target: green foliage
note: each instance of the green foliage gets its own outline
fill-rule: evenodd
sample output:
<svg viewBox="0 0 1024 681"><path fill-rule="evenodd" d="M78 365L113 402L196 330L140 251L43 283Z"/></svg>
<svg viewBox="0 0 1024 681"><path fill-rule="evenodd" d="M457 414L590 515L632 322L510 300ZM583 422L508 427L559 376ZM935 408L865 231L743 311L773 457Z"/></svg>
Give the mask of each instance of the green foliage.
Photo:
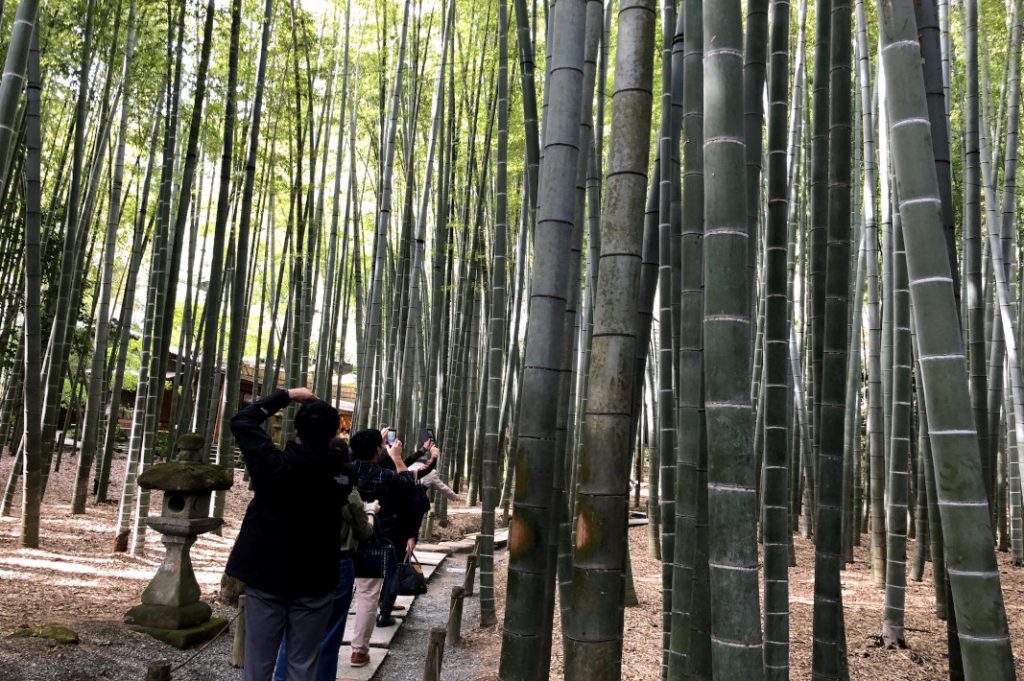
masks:
<svg viewBox="0 0 1024 681"><path fill-rule="evenodd" d="M61 402L62 408L81 407L84 400L84 387L85 374L91 359L93 338L91 328L79 325L74 329L69 347L69 353L68 372L64 380Z"/></svg>
<svg viewBox="0 0 1024 681"><path fill-rule="evenodd" d="M250 261L262 263L266 246L264 229L274 229L275 258L268 268L254 268L251 321L263 302L258 294L283 269L286 235L295 222L292 206L298 126L304 126L303 181L307 186L312 175L309 130L305 130L311 103L318 165L327 156L324 187L333 187L334 154L340 106L346 2L332 0L314 15L297 6L296 45L292 40L290 3L276 2L257 180L257 201ZM401 6L398 0L356 0L352 3L349 106L357 106L359 223L362 227L363 265L370 261L376 199L371 169L377 165L385 105L393 75ZM153 119L167 71L168 4L162 0L138 0L139 25L130 87L115 104L131 106L125 173L125 193L115 256L114 310L119 308L127 271ZM78 86L79 52L86 0L51 0L41 3L41 47L44 78L44 176L67 184L72 116ZM230 4L217 3L208 95L202 125L200 149L202 188L197 185L201 241L212 237L228 63ZM492 4L459 0L456 13L455 87L481 80L484 98L489 97L498 58L493 43L497 17ZM410 30L410 63L424 77L410 80L412 93L403 106L416 106L416 138L424 141L430 124L430 78L438 66L441 10L437 4L423 8ZM241 181L260 39L261 0L244 0L240 40L239 81L239 123L235 132L236 185ZM126 30L127 0L97 2L92 75L95 101L108 74L119 80ZM54 296L60 248L66 227L63 216L66 191L57 190L44 206L44 289ZM192 103L188 92L192 85L206 3L189 1L186 17L182 82L185 92L178 115L179 136L186 127ZM520 89L510 88L509 197L520 196L525 154ZM473 123L466 114L466 102L458 102L459 119L455 135L455 187L469 176L467 140ZM395 197L404 195L407 163L418 166L412 177L422 177L425 152L408 159L402 142L396 155ZM132 310L134 322L142 321L150 255L144 257ZM102 249L94 248L86 277L82 310L87 317ZM477 145L482 146L489 113L486 106L479 106ZM249 323L244 355L251 358L256 350L257 328ZM513 233L519 226L519 202L512 199L508 223ZM172 338L177 338L181 328L183 305L176 307ZM542 74L545 47L542 33L537 44L537 66ZM97 200L92 222L105 220L105 202ZM149 225L156 210L155 179L146 221ZM348 161L343 164L342 192L348 193ZM331 200L326 201L321 228L331 219ZM453 227L460 236L467 228L459 215ZM349 333L348 359L354 359L354 333ZM513 84L518 78L518 63L514 60L509 73ZM280 296L277 314L285 313L288 296ZM319 249L321 272L327 257L327 248ZM332 101L325 100L328 83L333 80ZM275 194L274 213L270 214L268 195ZM129 353L129 367L137 356L134 348ZM209 267L209 261L195 264L202 271ZM314 179L319 190L319 166ZM326 126L319 122L329 112Z"/></svg>
<svg viewBox="0 0 1024 681"><path fill-rule="evenodd" d="M165 431L158 431L153 446L154 457L162 459L168 459L172 453L169 451L170 441L170 435Z"/></svg>
<svg viewBox="0 0 1024 681"><path fill-rule="evenodd" d="M126 361L126 371L123 379L122 390L125 392L135 392L138 384L138 373L141 367L141 339L136 337L130 337Z"/></svg>

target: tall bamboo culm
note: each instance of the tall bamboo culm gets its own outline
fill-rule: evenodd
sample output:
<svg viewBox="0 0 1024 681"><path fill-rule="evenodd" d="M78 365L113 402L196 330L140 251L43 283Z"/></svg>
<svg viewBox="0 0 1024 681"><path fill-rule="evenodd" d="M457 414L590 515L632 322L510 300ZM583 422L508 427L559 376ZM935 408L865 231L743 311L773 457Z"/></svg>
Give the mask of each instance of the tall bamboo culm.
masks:
<svg viewBox="0 0 1024 681"><path fill-rule="evenodd" d="M547 96L542 170L539 188L527 336L523 368L522 400L519 415L520 428L515 461L514 511L509 538L508 597L505 614L499 676L504 681L532 681L546 678L550 661L534 653L544 645L545 621L551 618L539 604L544 603L549 581L554 580L553 567L548 559L549 534L557 529L550 524L552 501L550 482L554 476L552 450L555 440L557 414L562 406L558 400L568 279L567 267L575 208L575 184L578 162L583 79L584 32L586 23L585 1L579 0L559 0L551 15L552 33L560 38L552 44L551 69L547 93L558 92L558 97Z"/></svg>
<svg viewBox="0 0 1024 681"><path fill-rule="evenodd" d="M629 468L631 405L621 397L632 393L635 370L637 302L634 293L639 286L651 120L655 10L654 0L626 0L620 3L615 88L612 98L611 139L601 227L602 252L594 308L594 334L583 435L583 451L592 452L604 447L619 454L616 460L593 457L582 457L579 470L577 535L573 555L572 616L567 623L566 680L621 679L624 569L628 558L627 527L629 485L620 472Z"/></svg>
<svg viewBox="0 0 1024 681"><path fill-rule="evenodd" d="M790 534L789 530L788 453L790 438L787 396L789 392L788 367L789 302L787 293L788 249L788 176L786 146L787 141L789 0L773 0L771 4L771 21L768 124L768 217L764 258L765 278L764 438L763 514L765 575L765 649L764 660L766 681L785 681L789 676L789 598L788 577Z"/></svg>
<svg viewBox="0 0 1024 681"><path fill-rule="evenodd" d="M913 6L909 0L885 0L879 3L879 16L882 66L890 83L901 83L901 87L891 89L886 101L906 247L912 311L918 332L923 389L935 466L938 504L947 552L947 573L952 589L964 670L967 681L1011 679L1015 676L989 518L989 514L968 382L967 363L959 328L952 322L958 318L945 240L936 237L942 233L941 208L934 165ZM944 471L957 470L955 478Z"/></svg>
<svg viewBox="0 0 1024 681"><path fill-rule="evenodd" d="M814 679L846 679L845 659L846 655L840 571L842 565L841 546L842 471L848 341L848 299L850 259L851 198L850 194L851 124L851 8L848 0L836 0L831 3L830 46L828 164L828 222L821 383L820 414L817 519L815 523L815 590L813 620L814 637L812 671Z"/></svg>
<svg viewBox="0 0 1024 681"><path fill-rule="evenodd" d="M27 65L28 70L26 124L26 143L27 151L25 184L24 290L25 294L23 342L25 366L23 382L23 480L21 546L34 549L39 546L40 512L43 491L42 482L43 448L41 425L43 406L41 379L42 356L41 301L41 278L40 227L42 216L40 182L42 143L40 120L40 98L42 87L39 58L38 28L36 24L37 10L31 2L21 2L15 29L24 29L30 42ZM18 74L5 72L0 88L0 96L9 77L16 78ZM16 96L18 91L9 91L9 96Z"/></svg>
<svg viewBox="0 0 1024 681"><path fill-rule="evenodd" d="M705 214L704 265L705 400L708 455L709 561L711 593L711 632L714 678L744 678L754 681L763 679L763 650L760 619L756 525L757 514L750 392L751 325L746 276L749 235L745 227L745 202L735 200L735 184L744 173L742 65L742 14L739 0L727 0L706 5L703 9L704 61L704 210Z"/></svg>

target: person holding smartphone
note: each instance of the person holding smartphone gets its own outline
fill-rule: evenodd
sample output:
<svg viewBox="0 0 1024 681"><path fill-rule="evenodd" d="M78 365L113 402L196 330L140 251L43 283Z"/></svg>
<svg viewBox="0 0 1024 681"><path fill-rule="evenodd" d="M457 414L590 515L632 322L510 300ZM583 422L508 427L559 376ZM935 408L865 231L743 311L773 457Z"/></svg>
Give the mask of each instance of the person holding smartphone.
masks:
<svg viewBox="0 0 1024 681"><path fill-rule="evenodd" d="M433 435L431 429L421 429L422 447L406 458L401 458L402 464L412 475L417 483L410 494L403 498L402 507L395 520L392 542L396 550L396 559L400 562L407 562L410 558L418 537L420 526L423 518L430 508L430 501L426 493L428 488L421 485L420 481L428 478L433 472L437 464L437 457L430 458L428 450L433 441ZM393 611L400 608L395 605L398 594L398 582L397 574L384 581L380 597L380 611L375 624L380 627L393 626L396 622L392 615ZM384 442L392 441L394 443L380 455L379 463L382 468L394 470L399 459L395 457L395 448L401 446L396 430L386 425L381 427L381 435Z"/></svg>
<svg viewBox="0 0 1024 681"><path fill-rule="evenodd" d="M403 555L406 549L402 519L408 501L415 494L415 474L408 471L402 458L402 442L396 439L390 449L384 447L385 434L378 430L371 429L356 432L349 443L355 460L355 473L356 485L363 502L378 502L380 507L375 519L381 534L394 546L396 555ZM376 623L376 611L385 579L381 577L357 577L355 579L355 599L356 606L351 661L352 667L362 667L369 663L369 642ZM381 464L382 458L387 458L391 464L388 468Z"/></svg>
<svg viewBox="0 0 1024 681"><path fill-rule="evenodd" d="M418 451L415 460L407 465L409 470L417 473L417 484L429 491L431 489L438 493L442 494L451 501L461 504L464 500L463 496L455 492L442 480L436 470L441 450L433 439L425 441L422 450Z"/></svg>

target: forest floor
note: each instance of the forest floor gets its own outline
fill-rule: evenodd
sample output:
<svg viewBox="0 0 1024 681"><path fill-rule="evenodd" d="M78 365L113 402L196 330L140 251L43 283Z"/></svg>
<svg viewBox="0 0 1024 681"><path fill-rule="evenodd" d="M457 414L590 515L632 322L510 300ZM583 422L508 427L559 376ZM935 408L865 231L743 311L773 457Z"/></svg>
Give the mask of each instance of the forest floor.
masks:
<svg viewBox="0 0 1024 681"><path fill-rule="evenodd" d="M112 553L117 504L90 504L85 515L69 514L75 460L70 461L51 479L43 514L40 550L18 549L19 518L0 518L0 679L7 681L94 681L144 678L147 662L163 658L176 665L188 659L195 651L178 651L121 625L122 614L135 604L164 555L156 532L148 531L146 555L139 557ZM935 618L930 563L921 582L908 582L906 615L907 649L887 650L877 646L885 593L871 584L867 534L863 546L855 548L855 562L842 573L850 676L855 681L938 681L946 678L945 624ZM661 660L661 563L649 556L646 526L630 529L632 566L639 607L627 608L622 678L627 681L650 681L658 678ZM191 553L205 601L213 603L215 615L232 619L235 609L215 603L223 568L250 494L239 472L235 487L228 493L223 536L201 535ZM813 600L813 546L799 535L796 540L797 567L790 569L791 679L810 679L811 619ZM496 678L501 628L477 629L478 598L468 600L463 640L450 657L455 675L444 675L445 681L490 681ZM1007 553L999 553L1003 590L1019 675L1024 676L1024 569L1012 567ZM226 634L173 676L176 681L221 681L241 679L240 671L229 667L231 636ZM46 639L7 639L22 624L35 626L56 623L68 626L80 634L80 646L59 646ZM391 651L392 664L408 659L408 667L421 669L425 643L412 626L406 634L399 634ZM453 539L478 529L478 513L461 508L453 510L449 528L435 528L440 539ZM498 622L502 622L507 558L502 551L495 569ZM444 608L424 608L416 614L423 631L444 624ZM557 609L551 679L562 677L562 650ZM111 497L117 498L124 462L115 459ZM0 458L0 480L6 480L14 458ZM461 578L455 565L448 566L453 581ZM908 555L913 555L913 541L908 543Z"/></svg>
<svg viewBox="0 0 1024 681"><path fill-rule="evenodd" d="M145 555L137 557L112 551L117 520L117 503L96 504L90 501L85 515L70 514L77 459L65 459L62 469L51 477L43 507L39 550L19 548L21 492L15 498L13 517L0 517L0 681L136 681L145 677L146 664L163 658L175 666L189 659L196 650L180 651L129 629L122 622L123 613L136 604L165 554L156 531L147 530ZM222 572L252 492L237 471L234 486L227 494L223 535L201 534L190 553L203 600L213 605L214 615L231 621L237 610L217 602ZM228 632L217 639L193 661L173 674L174 681L233 681L241 679L241 671L230 667L232 636ZM479 530L479 512L474 509L449 507L451 523L444 529L435 522L434 541L452 540ZM36 626L54 624L66 625L79 635L80 645L55 645L50 639L8 638L22 625ZM109 498L118 500L124 472L125 459L114 459ZM5 455L0 458L0 480L6 481L15 459ZM150 509L159 511L160 495L155 494ZM426 645L416 647L420 666Z"/></svg>

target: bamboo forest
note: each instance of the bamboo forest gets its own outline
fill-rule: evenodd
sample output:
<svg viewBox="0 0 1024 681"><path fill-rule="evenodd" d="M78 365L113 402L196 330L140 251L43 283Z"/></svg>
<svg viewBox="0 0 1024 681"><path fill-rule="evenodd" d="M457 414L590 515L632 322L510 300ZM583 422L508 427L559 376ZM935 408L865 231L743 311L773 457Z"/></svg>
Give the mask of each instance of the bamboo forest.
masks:
<svg viewBox="0 0 1024 681"><path fill-rule="evenodd" d="M0 680L198 680L649 681L924 680L1009 681L1024 673L1024 197L1017 184L1024 1L1001 0L0 0L0 597Z"/></svg>

